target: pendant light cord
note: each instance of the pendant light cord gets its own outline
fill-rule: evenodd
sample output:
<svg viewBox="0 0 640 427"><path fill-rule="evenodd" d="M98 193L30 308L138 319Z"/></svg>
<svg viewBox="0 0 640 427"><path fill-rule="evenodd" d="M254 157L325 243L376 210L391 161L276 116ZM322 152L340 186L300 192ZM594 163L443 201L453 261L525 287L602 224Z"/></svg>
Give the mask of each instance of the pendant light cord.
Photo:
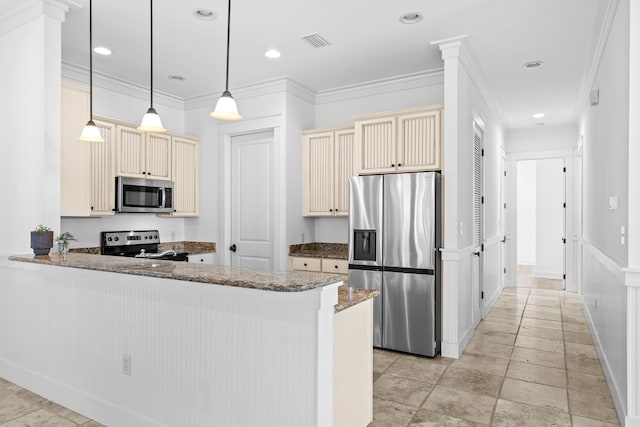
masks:
<svg viewBox="0 0 640 427"><path fill-rule="evenodd" d="M93 55L92 32L92 0L89 0L89 11L90 19L89 23L90 35L89 39L90 49L90 120L93 120L93 87L92 89L93 75L92 71L93 65Z"/></svg>
<svg viewBox="0 0 640 427"><path fill-rule="evenodd" d="M150 107L153 108L153 0L150 0Z"/></svg>
<svg viewBox="0 0 640 427"><path fill-rule="evenodd" d="M228 19L227 38L227 42L226 63L226 78L225 91L228 91L229 73L229 57L230 35L230 28L231 0L229 0L228 3Z"/></svg>

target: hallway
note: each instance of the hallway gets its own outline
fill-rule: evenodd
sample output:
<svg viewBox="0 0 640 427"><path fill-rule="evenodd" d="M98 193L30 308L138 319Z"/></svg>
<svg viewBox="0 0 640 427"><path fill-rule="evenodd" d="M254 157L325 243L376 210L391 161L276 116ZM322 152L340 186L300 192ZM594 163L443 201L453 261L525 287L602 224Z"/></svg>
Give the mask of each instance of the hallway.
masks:
<svg viewBox="0 0 640 427"><path fill-rule="evenodd" d="M374 349L374 420L369 427L432 426L542 426L546 425L583 427L596 426L606 427L620 425L582 309L580 297L576 294L544 289L506 288L484 321L480 323L472 340L459 360L441 358L431 359L411 356L391 351Z"/></svg>

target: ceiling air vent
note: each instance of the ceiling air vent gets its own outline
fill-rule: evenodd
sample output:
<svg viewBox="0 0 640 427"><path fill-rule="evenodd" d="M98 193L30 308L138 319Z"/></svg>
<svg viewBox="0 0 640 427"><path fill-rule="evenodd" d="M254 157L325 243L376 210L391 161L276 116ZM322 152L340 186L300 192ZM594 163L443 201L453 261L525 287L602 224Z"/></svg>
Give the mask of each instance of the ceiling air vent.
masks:
<svg viewBox="0 0 640 427"><path fill-rule="evenodd" d="M330 45L328 41L318 34L316 33L312 33L314 34L309 34L301 37L302 41L303 40L313 47L317 48L324 47Z"/></svg>

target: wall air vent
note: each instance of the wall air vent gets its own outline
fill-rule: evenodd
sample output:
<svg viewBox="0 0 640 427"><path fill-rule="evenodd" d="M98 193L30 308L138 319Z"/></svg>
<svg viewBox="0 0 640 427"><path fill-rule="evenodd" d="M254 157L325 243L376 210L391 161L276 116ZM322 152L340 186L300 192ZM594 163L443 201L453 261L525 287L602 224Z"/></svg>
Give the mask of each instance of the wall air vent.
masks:
<svg viewBox="0 0 640 427"><path fill-rule="evenodd" d="M305 35L300 37L303 40L313 47L316 48L324 47L330 45L330 43L325 39L323 37L316 33Z"/></svg>

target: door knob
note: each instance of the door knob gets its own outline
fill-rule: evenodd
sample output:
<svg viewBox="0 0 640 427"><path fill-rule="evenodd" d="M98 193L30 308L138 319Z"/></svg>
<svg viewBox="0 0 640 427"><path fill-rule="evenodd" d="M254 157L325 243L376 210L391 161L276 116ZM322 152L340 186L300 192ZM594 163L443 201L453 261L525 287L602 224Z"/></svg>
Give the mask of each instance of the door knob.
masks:
<svg viewBox="0 0 640 427"><path fill-rule="evenodd" d="M480 251L477 251L472 254L479 257L480 255Z"/></svg>
<svg viewBox="0 0 640 427"><path fill-rule="evenodd" d="M236 246L235 242L234 244L233 244L229 247L229 251L230 250L235 253L237 249Z"/></svg>

